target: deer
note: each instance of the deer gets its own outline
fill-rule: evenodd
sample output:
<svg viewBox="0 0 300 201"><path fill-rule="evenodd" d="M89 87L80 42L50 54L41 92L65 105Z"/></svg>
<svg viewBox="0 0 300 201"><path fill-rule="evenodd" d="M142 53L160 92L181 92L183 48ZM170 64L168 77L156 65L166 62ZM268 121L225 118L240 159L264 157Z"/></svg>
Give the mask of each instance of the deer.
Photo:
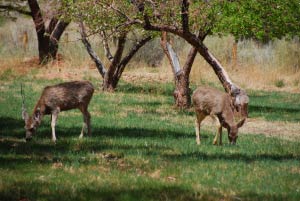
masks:
<svg viewBox="0 0 300 201"><path fill-rule="evenodd" d="M196 115L195 127L196 133L196 142L198 145L201 143L200 138L200 131L201 123L207 116L211 116L214 120L219 119L217 132L212 144L217 145L219 138L219 145L222 145L222 127L226 128L228 132L228 137L230 144L235 145L238 137L238 129L245 123L246 117L244 116L241 121L235 124L234 118L234 114L235 106L233 102L232 98L228 93L222 92L214 88L208 87L198 87L194 92L192 96L192 101Z"/></svg>
<svg viewBox="0 0 300 201"><path fill-rule="evenodd" d="M52 140L55 144L56 140L55 126L58 116L60 112L78 108L83 115L83 121L84 121L81 132L79 138L82 138L84 134L84 131L87 127L87 132L88 136L91 136L91 132L90 123L91 116L88 110L88 106L92 97L94 92L94 88L92 84L88 81L72 81L70 82L66 82L55 85L50 86L46 86L43 90L41 95L34 108L31 116L29 116L26 110L25 101L25 97L21 84L22 106L22 117L25 122L25 127L26 135L25 140L28 141L32 139L32 137L36 132L37 128L41 123L44 115L51 115Z"/></svg>

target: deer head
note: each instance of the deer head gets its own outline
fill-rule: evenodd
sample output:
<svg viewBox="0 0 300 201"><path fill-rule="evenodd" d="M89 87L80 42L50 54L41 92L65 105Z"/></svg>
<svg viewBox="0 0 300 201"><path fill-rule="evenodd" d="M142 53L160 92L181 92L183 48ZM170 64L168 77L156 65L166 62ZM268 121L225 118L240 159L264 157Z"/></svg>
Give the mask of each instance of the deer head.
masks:
<svg viewBox="0 0 300 201"><path fill-rule="evenodd" d="M228 126L230 125L226 125L228 132L228 137L230 144L235 145L236 143L236 141L238 137L238 129L243 126L243 125L245 122L246 118L244 118L236 124L234 125Z"/></svg>
<svg viewBox="0 0 300 201"><path fill-rule="evenodd" d="M25 122L25 127L24 127L26 131L26 138L25 136L26 141L27 141L31 139L33 134L34 134L39 123L40 115L41 115L39 107L34 113L34 116L32 117L30 117L26 109L25 102L25 96L22 85L21 86L22 104L22 118Z"/></svg>

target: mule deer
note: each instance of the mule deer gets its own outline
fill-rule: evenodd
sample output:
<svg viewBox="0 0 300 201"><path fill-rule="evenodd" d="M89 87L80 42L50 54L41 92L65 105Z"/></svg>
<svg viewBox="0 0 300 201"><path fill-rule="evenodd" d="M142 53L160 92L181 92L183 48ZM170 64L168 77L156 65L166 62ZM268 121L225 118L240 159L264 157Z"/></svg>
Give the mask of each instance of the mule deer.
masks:
<svg viewBox="0 0 300 201"><path fill-rule="evenodd" d="M44 115L52 114L51 115L52 139L55 143L56 140L55 129L56 122L59 112L73 109L78 108L82 112L84 120L83 126L79 137L82 138L86 127L88 132L89 137L91 135L90 120L90 114L88 111L88 106L91 99L94 91L94 87L90 82L86 81L73 81L59 84L53 86L49 86L45 87L38 101L35 106L31 118L26 111L25 104L25 99L22 88L21 90L23 102L22 107L22 117L25 121L26 141L31 139L37 128L40 124Z"/></svg>
<svg viewBox="0 0 300 201"><path fill-rule="evenodd" d="M192 96L192 100L196 114L196 124L195 122L196 130L196 140L197 144L200 144L200 129L201 123L205 118L207 116L211 116L215 119L217 117L219 121L220 125L218 126L218 130L213 142L216 145L219 137L219 144L222 145L222 127L226 128L228 132L228 137L231 144L235 144L238 136L238 128L244 124L246 117L236 124L234 121L234 106L232 102L232 99L230 95L226 93L213 88L207 87L198 87L194 92Z"/></svg>

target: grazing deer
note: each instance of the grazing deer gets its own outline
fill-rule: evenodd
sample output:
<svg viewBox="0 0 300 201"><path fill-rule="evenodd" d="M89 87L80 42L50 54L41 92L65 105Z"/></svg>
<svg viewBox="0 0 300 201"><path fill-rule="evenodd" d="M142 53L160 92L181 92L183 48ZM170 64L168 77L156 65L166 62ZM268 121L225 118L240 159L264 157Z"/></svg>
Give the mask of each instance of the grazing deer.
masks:
<svg viewBox="0 0 300 201"><path fill-rule="evenodd" d="M238 130L244 123L246 118L244 117L241 121L236 124L234 121L234 106L232 102L232 99L230 95L226 93L213 88L207 87L198 87L194 92L192 96L192 100L196 114L196 124L195 122L196 130L196 140L197 144L200 144L200 126L202 122L206 116L211 116L215 119L216 116L219 121L220 125L218 126L218 130L213 142L214 145L216 145L219 137L219 144L222 145L222 127L226 128L228 132L228 137L231 144L235 144L238 136Z"/></svg>
<svg viewBox="0 0 300 201"><path fill-rule="evenodd" d="M77 108L83 113L84 123L79 137L82 139L85 128L87 128L89 137L91 135L90 120L90 114L88 111L88 106L91 99L94 91L94 87L90 82L86 81L73 81L59 84L53 86L49 86L45 87L38 101L35 106L31 118L26 111L25 104L25 99L22 88L21 89L22 97L23 101L22 108L22 117L25 121L26 141L31 139L37 128L41 124L42 118L45 115L51 114L52 140L52 141L56 142L55 127L56 122L59 112L73 109Z"/></svg>

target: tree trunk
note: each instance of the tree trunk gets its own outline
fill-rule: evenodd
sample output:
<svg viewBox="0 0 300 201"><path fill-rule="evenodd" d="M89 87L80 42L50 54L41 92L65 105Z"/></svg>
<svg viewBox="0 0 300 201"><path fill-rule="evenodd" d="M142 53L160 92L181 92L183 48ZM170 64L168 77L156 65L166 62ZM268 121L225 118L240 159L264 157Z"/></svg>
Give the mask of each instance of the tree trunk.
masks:
<svg viewBox="0 0 300 201"><path fill-rule="evenodd" d="M107 91L113 92L116 88L118 83L125 68L128 63L138 50L142 47L149 41L153 38L150 36L146 37L136 43L130 50L126 56L122 57L127 36L127 33L123 34L124 35L119 36L118 40L117 49L114 56L111 55L106 37L103 31L102 35L104 39L103 43L107 58L112 62L107 70L96 53L92 48L91 45L87 39L87 34L86 36L85 28L83 22L80 22L79 24L82 41L88 52L91 58L95 63L97 68L103 79L102 86L102 90Z"/></svg>
<svg viewBox="0 0 300 201"><path fill-rule="evenodd" d="M236 40L235 39L232 47L232 64L234 70L237 66L237 55L238 41Z"/></svg>
<svg viewBox="0 0 300 201"><path fill-rule="evenodd" d="M234 104L236 108L242 108L244 114L246 114L249 100L249 98L244 90L235 85L230 79L222 65L219 62L208 50L208 49L204 44L201 39L194 34L190 32L188 27L189 25L186 20L188 16L188 12L181 13L182 22L181 23L181 27L176 27L176 26L161 24L163 25L157 24L152 24L150 18L145 10L144 2L140 1L132 0L131 2L138 8L138 12L141 12L143 15L143 21L136 22L142 25L145 30L163 32L161 31L172 33L182 38L195 47L200 54L210 65L213 69L223 86L226 92L227 92L232 96ZM183 2L184 10L188 11L188 5L185 0L181 2Z"/></svg>
<svg viewBox="0 0 300 201"><path fill-rule="evenodd" d="M58 49L58 44L59 40L65 29L68 25L70 23L57 20L55 17L52 18L47 28L46 28L42 13L38 3L36 0L28 0L28 2L31 12L31 16L34 22L37 35L38 44L39 58L40 64L45 64L54 59L56 59L56 57Z"/></svg>
<svg viewBox="0 0 300 201"><path fill-rule="evenodd" d="M178 108L189 108L191 105L191 91L189 87L189 75L185 74L182 70L181 73L177 75L176 74L175 89L173 95L174 96L175 104Z"/></svg>
<svg viewBox="0 0 300 201"><path fill-rule="evenodd" d="M49 54L52 59L56 59L57 58L57 54L59 46L58 44L61 37L63 33L69 24L69 22L59 21L58 20L54 27L50 29L50 33L49 48Z"/></svg>
<svg viewBox="0 0 300 201"><path fill-rule="evenodd" d="M118 69L117 69L121 61L126 41L127 33L125 33L119 37L118 40L117 49L114 56L112 61L109 67L107 72L104 77L103 84L103 90L106 91L114 91L116 86L116 84L114 84L117 80L117 78L116 73Z"/></svg>
<svg viewBox="0 0 300 201"><path fill-rule="evenodd" d="M166 32L162 32L161 43L162 49L163 47L164 52L168 59L173 71L174 75L175 85L175 89L173 94L175 103L176 106L180 108L189 108L191 105L191 91L189 87L189 78L191 69L195 58L197 53L197 49L193 47L191 49L189 53L185 64L183 68L184 69L181 69L177 55L170 44L167 40L167 34Z"/></svg>

